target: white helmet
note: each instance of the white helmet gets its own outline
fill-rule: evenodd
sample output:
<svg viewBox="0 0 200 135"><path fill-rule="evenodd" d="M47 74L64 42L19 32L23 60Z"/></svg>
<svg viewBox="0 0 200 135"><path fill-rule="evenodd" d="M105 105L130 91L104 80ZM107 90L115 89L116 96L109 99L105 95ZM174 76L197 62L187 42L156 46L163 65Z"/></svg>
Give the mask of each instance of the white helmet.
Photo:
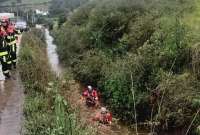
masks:
<svg viewBox="0 0 200 135"><path fill-rule="evenodd" d="M89 85L88 88L89 91L92 91L92 86Z"/></svg>
<svg viewBox="0 0 200 135"><path fill-rule="evenodd" d="M104 107L101 107L101 113L106 113L107 111L108 110Z"/></svg>

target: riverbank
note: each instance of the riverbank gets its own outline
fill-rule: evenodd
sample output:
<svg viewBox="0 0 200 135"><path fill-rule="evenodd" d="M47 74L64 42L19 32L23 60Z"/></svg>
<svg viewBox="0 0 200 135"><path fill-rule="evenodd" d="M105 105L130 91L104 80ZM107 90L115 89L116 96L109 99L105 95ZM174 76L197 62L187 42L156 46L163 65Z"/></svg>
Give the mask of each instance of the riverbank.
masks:
<svg viewBox="0 0 200 135"><path fill-rule="evenodd" d="M60 94L64 90L68 87L64 80L58 79L54 73L53 73L49 64L46 49L46 44L44 41L45 38L44 31L38 30L33 29L25 35L22 40L23 45L20 51L20 58L19 63L20 73L25 89L25 95L24 114L25 120L24 125L25 133L23 134L30 135L36 134L39 135L50 135L54 134L59 135L67 134L72 135L85 134L93 134L86 126L78 121L74 112L70 107L66 101Z"/></svg>

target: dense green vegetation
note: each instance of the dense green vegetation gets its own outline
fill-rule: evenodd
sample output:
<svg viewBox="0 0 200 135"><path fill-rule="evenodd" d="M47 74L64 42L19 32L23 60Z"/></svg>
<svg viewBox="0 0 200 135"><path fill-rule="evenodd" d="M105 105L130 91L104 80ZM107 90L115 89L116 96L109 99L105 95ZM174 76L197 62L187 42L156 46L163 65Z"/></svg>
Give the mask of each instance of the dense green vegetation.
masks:
<svg viewBox="0 0 200 135"><path fill-rule="evenodd" d="M81 5L82 5L88 1L89 0L52 0L52 3L50 7L49 6L49 10L51 17L58 17L58 26L62 25L66 20L68 15Z"/></svg>
<svg viewBox="0 0 200 135"><path fill-rule="evenodd" d="M54 16L67 14L72 11L76 8L80 6L82 4L88 1L89 0L52 0L52 4L49 9L49 10L51 14L52 15Z"/></svg>
<svg viewBox="0 0 200 135"><path fill-rule="evenodd" d="M114 114L123 120L131 123L136 122L134 118L134 102L136 105L137 117L137 121L142 122L149 121L160 122L159 128L168 130L172 128L183 127L187 128L200 107L200 70L200 54L199 33L195 33L195 26L188 25L188 21L193 21L190 16L197 13L199 1L191 0L158 0L154 1L150 0L101 0L103 1L93 0L77 9L59 29L56 28L53 32L60 56L61 61L67 66L72 67L72 71L77 79L86 84L90 84L97 87L102 94L103 101L111 108ZM200 118L198 114L192 125L194 133L196 128L200 123ZM135 101L132 99L133 93L135 93Z"/></svg>
<svg viewBox="0 0 200 135"><path fill-rule="evenodd" d="M50 67L48 63L48 59L46 55L44 39L44 36L40 30L32 30L31 32L24 34L22 41L22 47L20 51L20 55L19 66L20 73L25 89L25 95L26 93L24 108L25 123L24 121L25 132L24 135L91 135L92 133L85 125L80 123L76 118L74 111L70 107L63 97L60 94L68 89L68 85L66 81L60 80L56 80L54 74L50 71Z"/></svg>

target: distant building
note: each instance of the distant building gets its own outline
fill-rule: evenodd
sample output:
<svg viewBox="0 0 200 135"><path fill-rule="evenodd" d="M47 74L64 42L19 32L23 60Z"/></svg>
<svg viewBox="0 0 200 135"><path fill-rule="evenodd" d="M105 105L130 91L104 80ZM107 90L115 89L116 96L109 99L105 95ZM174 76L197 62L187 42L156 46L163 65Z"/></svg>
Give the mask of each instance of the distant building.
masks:
<svg viewBox="0 0 200 135"><path fill-rule="evenodd" d="M49 12L47 11L41 11L43 10L36 9L35 11L37 15L41 15L45 16L49 14Z"/></svg>
<svg viewBox="0 0 200 135"><path fill-rule="evenodd" d="M14 13L0 13L0 18L5 17L5 16L9 18L14 18L15 17Z"/></svg>

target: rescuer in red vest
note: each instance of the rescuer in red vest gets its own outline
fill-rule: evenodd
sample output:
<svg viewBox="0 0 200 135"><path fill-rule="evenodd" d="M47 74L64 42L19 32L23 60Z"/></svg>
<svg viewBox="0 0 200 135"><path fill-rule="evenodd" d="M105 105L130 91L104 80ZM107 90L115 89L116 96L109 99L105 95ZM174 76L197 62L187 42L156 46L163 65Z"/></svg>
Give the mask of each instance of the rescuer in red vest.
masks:
<svg viewBox="0 0 200 135"><path fill-rule="evenodd" d="M112 123L112 115L105 107L101 107L100 113L99 111L92 120L95 121L97 121L103 124L106 124L111 125Z"/></svg>
<svg viewBox="0 0 200 135"><path fill-rule="evenodd" d="M98 105L99 99L98 93L96 89L92 88L92 86L87 86L89 87L85 88L82 94L82 95L86 101L86 105L89 107L95 106Z"/></svg>

